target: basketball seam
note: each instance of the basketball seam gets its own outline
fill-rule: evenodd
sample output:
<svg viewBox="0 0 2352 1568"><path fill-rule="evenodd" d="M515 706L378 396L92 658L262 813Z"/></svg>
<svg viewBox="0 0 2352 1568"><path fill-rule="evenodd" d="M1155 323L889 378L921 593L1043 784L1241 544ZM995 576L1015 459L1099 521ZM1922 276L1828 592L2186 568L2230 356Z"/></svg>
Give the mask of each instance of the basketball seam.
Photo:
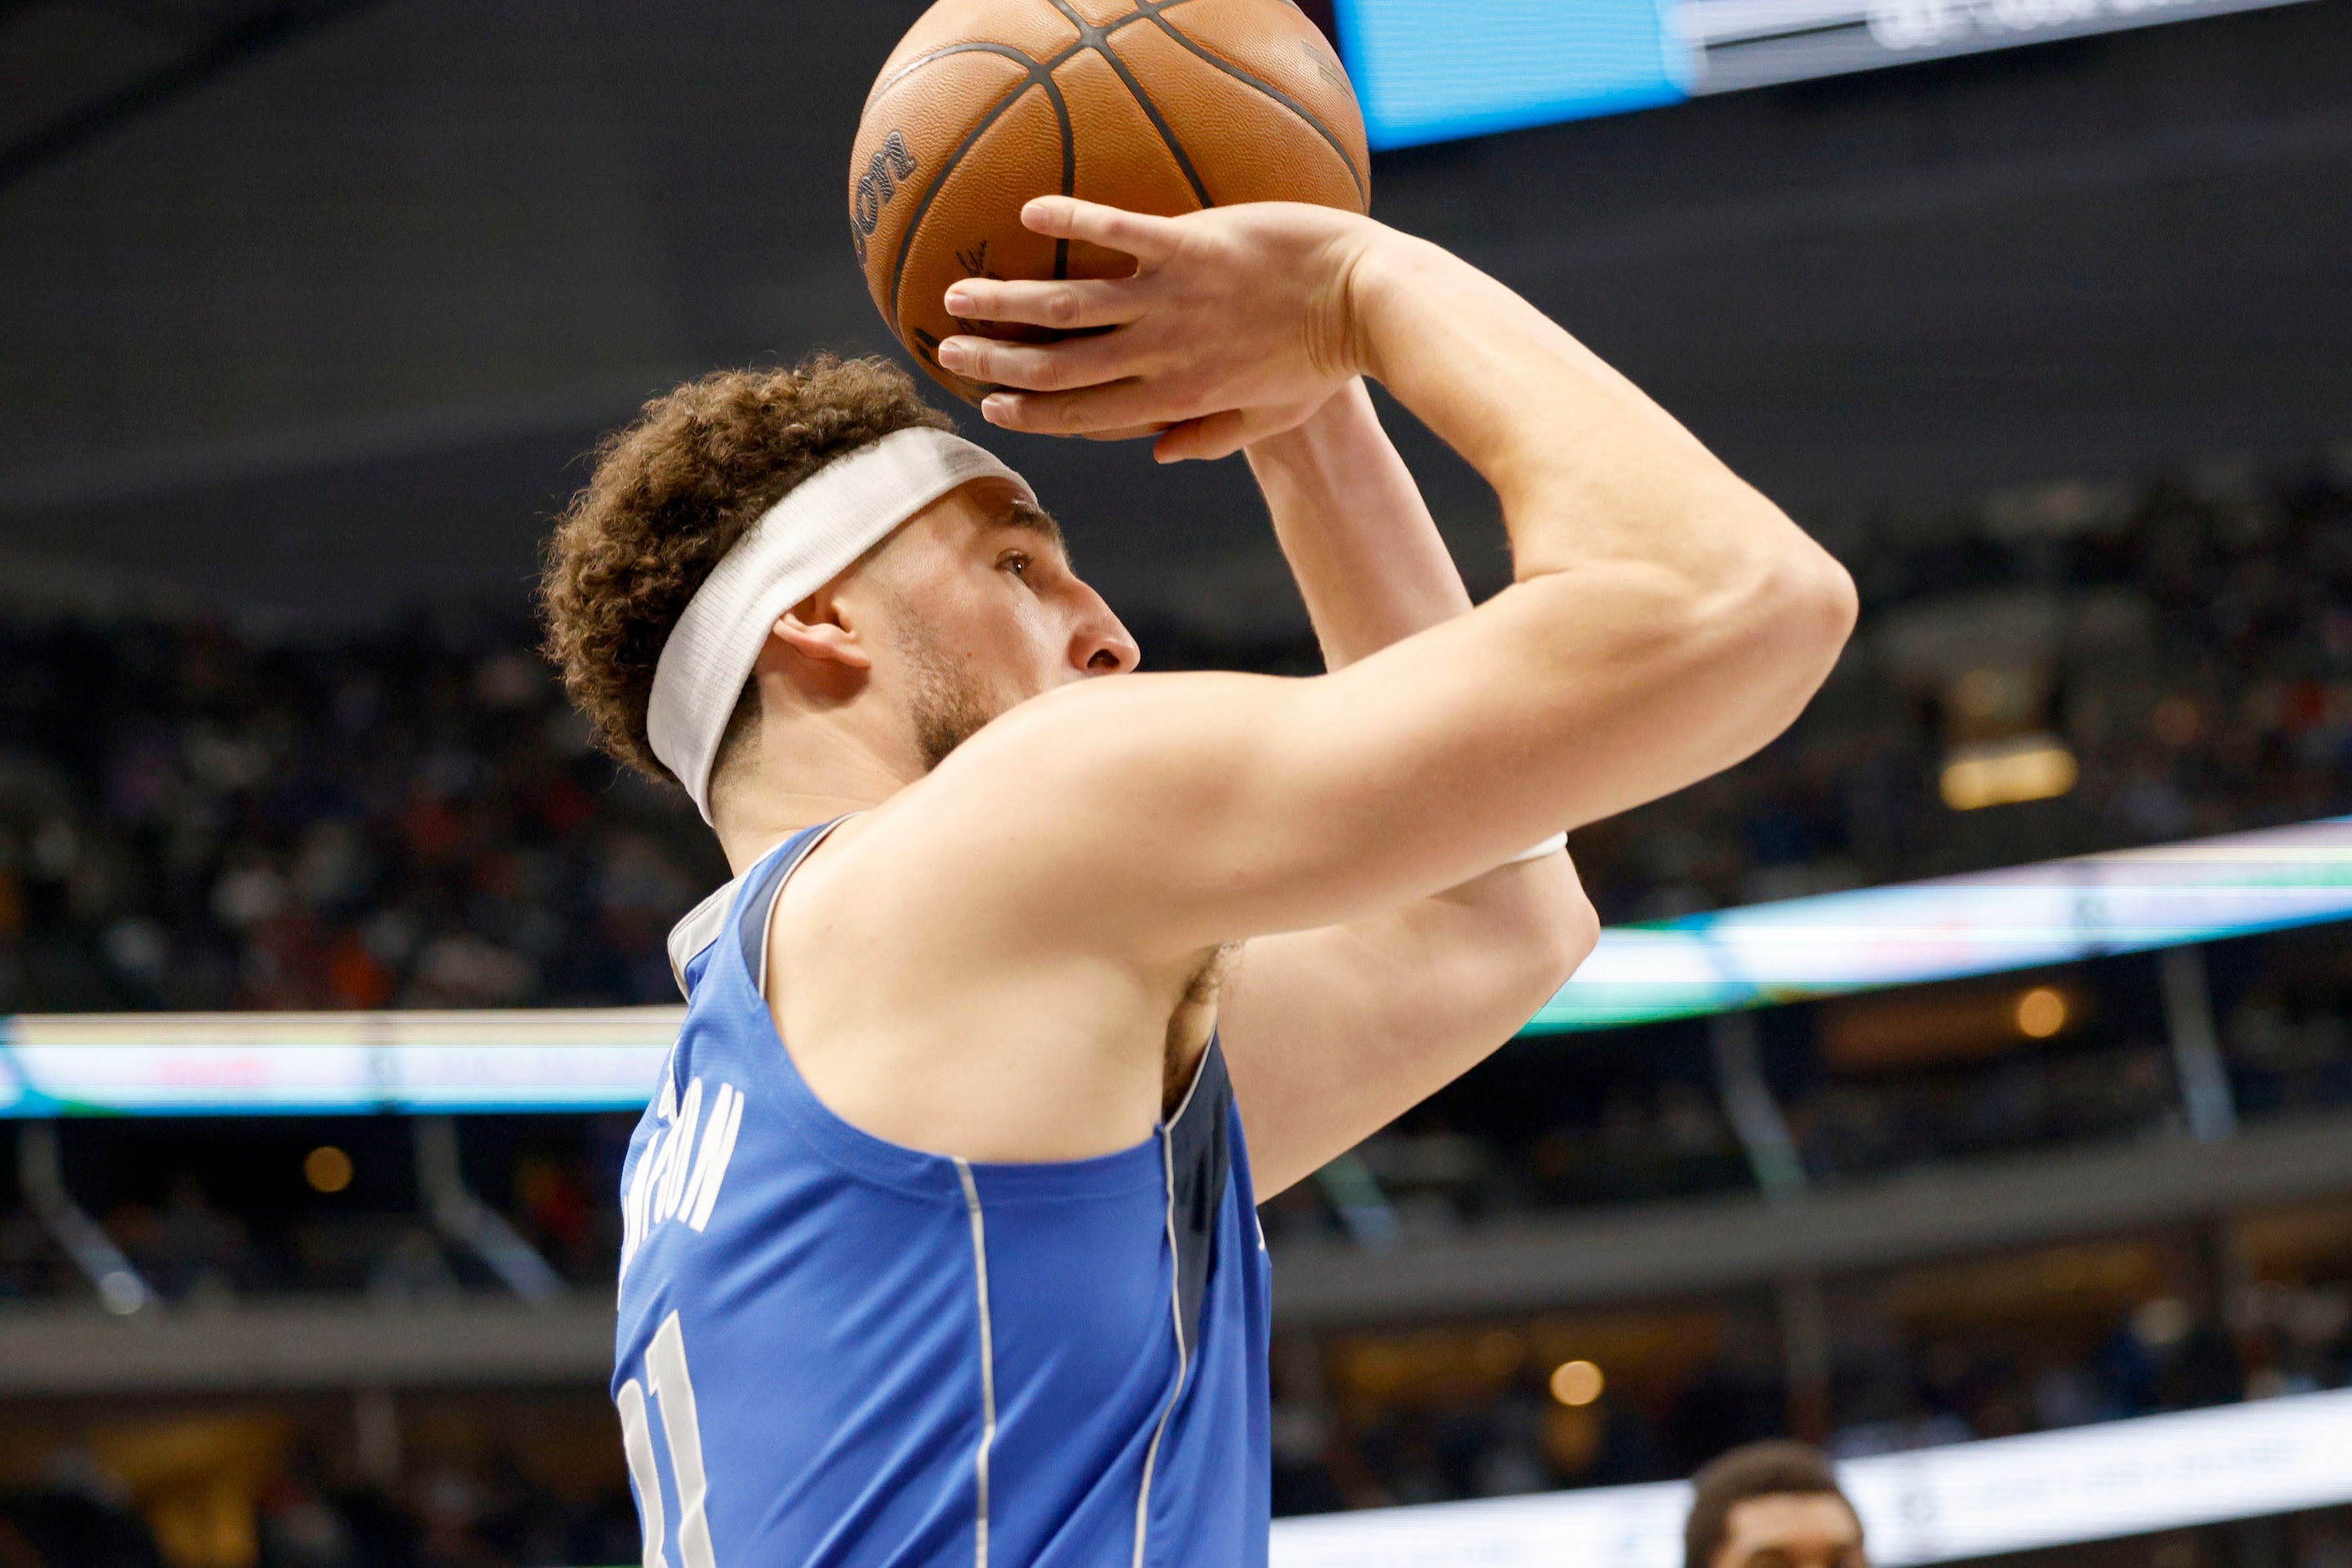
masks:
<svg viewBox="0 0 2352 1568"><path fill-rule="evenodd" d="M976 142L1033 88L1043 88L1055 109L1063 132L1066 183L1074 181L1074 142L1066 105L1047 67L1009 46L974 43L957 46L940 54L986 52L1019 60L1031 68L1029 79L991 108L949 154L925 188L903 231L890 278L888 321L894 334L900 331L903 281L908 259L922 222L947 181Z"/></svg>
<svg viewBox="0 0 2352 1568"><path fill-rule="evenodd" d="M1301 101L1218 55L1173 26L1160 15L1169 5L1154 5L1151 0L1139 0L1138 18L1147 17L1171 39L1206 63L1254 89L1280 104L1318 133L1339 155L1357 188L1362 207L1369 212L1369 192L1365 176L1339 136ZM1184 0L1170 0L1170 4L1181 4Z"/></svg>
<svg viewBox="0 0 2352 1568"><path fill-rule="evenodd" d="M924 66L949 56L982 51L1018 61L1029 68L1029 81L994 107L981 125L956 148L919 202L901 243L889 284L889 322L894 333L898 332L903 275L912 239L935 196L977 138L1032 86L1043 87L1056 115L1063 148L1063 195L1075 194L1075 136L1067 104L1051 72L1084 47L1081 43L1048 62L1041 62L1011 46L976 40L945 47L913 60L877 86L867 101L868 110L882 94ZM1066 276L1068 241L1056 243L1055 277Z"/></svg>
<svg viewBox="0 0 2352 1568"><path fill-rule="evenodd" d="M992 40L967 40L933 50L910 60L886 78L877 81L866 100L866 110L884 94L920 68L941 58L970 52L987 52L1020 61L1034 70L1050 70L1084 47L1083 44L1068 47L1047 61L1041 62L1016 47Z"/></svg>
<svg viewBox="0 0 2352 1568"><path fill-rule="evenodd" d="M1177 135L1136 77L1109 44L1108 32L1086 20L1067 0L1049 0L1059 12L1081 28L1082 47L1090 47L1108 62L1156 129L1203 208L1216 205Z"/></svg>
<svg viewBox="0 0 2352 1568"><path fill-rule="evenodd" d="M1108 37L1124 30L1131 25L1150 18L1154 14L1139 2L1136 9L1101 26L1100 31ZM1192 2L1192 0L1164 0L1159 9L1168 9Z"/></svg>
<svg viewBox="0 0 2352 1568"><path fill-rule="evenodd" d="M865 105L868 110L883 95L925 66L952 56L979 52L1015 60L1027 68L1028 80L1006 95L959 142L927 184L903 232L888 283L888 322L895 335L901 335L903 283L907 265L924 218L965 154L1033 86L1043 88L1055 114L1061 134L1063 159L1062 195L1075 195L1076 135L1067 103L1054 75L1064 64L1090 49L1102 55L1153 124L1202 205L1215 205L1180 141L1124 62L1108 45L1110 35L1147 17L1190 48L1192 41L1174 32L1159 14L1191 0L1138 0L1137 9L1098 28L1061 0L1049 0L1079 32L1079 39L1043 63L1013 46L988 41L968 41L937 49L910 60L872 88ZM1298 106L1291 105L1313 128L1333 142L1362 193L1363 182L1353 163L1327 129ZM1062 239L1055 244L1055 278L1067 277L1070 241ZM1278 98L1282 96L1195 47L1204 60Z"/></svg>

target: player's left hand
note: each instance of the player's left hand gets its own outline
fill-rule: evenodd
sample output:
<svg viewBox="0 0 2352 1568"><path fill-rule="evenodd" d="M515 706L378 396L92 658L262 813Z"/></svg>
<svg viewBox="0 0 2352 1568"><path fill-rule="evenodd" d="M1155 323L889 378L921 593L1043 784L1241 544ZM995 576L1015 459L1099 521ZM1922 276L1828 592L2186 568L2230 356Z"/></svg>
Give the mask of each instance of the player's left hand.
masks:
<svg viewBox="0 0 2352 1568"><path fill-rule="evenodd" d="M1050 196L1028 204L1023 222L1034 231L1135 256L1137 271L1125 279L1050 281L969 279L948 290L949 310L962 319L1044 326L1074 334L1051 344L1027 344L971 335L952 336L939 346L940 364L971 379L1004 388L983 400L983 413L994 425L1038 433L1118 438L1160 430L1155 454L1163 461L1219 458L1300 426L1354 375L1351 285L1355 259L1387 231L1361 217L1297 204L1255 204L1162 218Z"/></svg>

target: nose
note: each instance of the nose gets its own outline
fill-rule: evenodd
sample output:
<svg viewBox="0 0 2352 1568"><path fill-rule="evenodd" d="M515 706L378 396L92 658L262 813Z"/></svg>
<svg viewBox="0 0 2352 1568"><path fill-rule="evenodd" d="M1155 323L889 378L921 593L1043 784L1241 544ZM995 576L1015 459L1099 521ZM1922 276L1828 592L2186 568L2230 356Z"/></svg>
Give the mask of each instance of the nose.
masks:
<svg viewBox="0 0 2352 1568"><path fill-rule="evenodd" d="M1140 664L1139 646L1104 600L1089 586L1081 585L1082 604L1073 628L1069 655L1072 665L1087 676L1129 673Z"/></svg>

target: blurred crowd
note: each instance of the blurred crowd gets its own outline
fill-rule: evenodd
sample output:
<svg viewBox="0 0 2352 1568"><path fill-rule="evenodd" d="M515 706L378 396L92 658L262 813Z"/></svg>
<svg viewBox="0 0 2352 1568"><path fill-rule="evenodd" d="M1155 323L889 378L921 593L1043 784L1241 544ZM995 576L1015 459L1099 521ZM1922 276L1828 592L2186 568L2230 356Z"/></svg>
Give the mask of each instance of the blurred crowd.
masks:
<svg viewBox="0 0 2352 1568"><path fill-rule="evenodd" d="M216 626L152 622L0 624L0 1010L453 1007L651 1002L675 998L661 943L670 921L726 876L717 848L689 809L591 752L584 730L515 626L491 632L418 622L384 636L321 647L254 646Z"/></svg>
<svg viewBox="0 0 2352 1568"><path fill-rule="evenodd" d="M0 619L0 1012L113 1008L457 1006L646 1002L669 996L659 939L668 921L724 876L716 850L678 794L647 785L595 755L520 625L425 622L329 646L257 644L211 624ZM1605 918L1619 921L2317 816L2352 805L2352 480L2323 467L2288 471L2229 470L2132 487L2054 486L1942 520L1907 517L1825 530L1865 596L1863 629L1829 688L1788 736L1730 773L1579 835L1579 861ZM2063 797L1958 814L1939 799L1939 776L1956 745L2043 734L2072 750L2080 782ZM1228 647L1172 633L1150 638L1156 667L1220 664L1284 672L1312 667L1307 646Z"/></svg>
<svg viewBox="0 0 2352 1568"><path fill-rule="evenodd" d="M2063 484L2005 496L1948 518L1894 517L1826 528L1824 540L1855 574L1864 618L1840 670L1792 731L1744 766L1580 835L1578 859L1602 914L1612 921L1669 917L1711 908L2315 818L2352 807L2352 458L2272 471L2240 465L2135 485ZM2047 738L2070 751L2079 776L2063 796L1965 812L1950 809L1940 789L1945 764L1967 746Z"/></svg>

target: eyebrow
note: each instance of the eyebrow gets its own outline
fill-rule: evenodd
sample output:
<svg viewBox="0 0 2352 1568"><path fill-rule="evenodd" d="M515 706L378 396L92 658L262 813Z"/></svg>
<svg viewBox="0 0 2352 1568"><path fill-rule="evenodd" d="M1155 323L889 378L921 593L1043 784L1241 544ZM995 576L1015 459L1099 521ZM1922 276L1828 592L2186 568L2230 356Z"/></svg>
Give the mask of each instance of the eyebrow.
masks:
<svg viewBox="0 0 2352 1568"><path fill-rule="evenodd" d="M1048 513L1027 500L1015 498L1008 507L999 524L1034 533L1050 542L1066 557L1068 553L1066 541L1057 521Z"/></svg>

